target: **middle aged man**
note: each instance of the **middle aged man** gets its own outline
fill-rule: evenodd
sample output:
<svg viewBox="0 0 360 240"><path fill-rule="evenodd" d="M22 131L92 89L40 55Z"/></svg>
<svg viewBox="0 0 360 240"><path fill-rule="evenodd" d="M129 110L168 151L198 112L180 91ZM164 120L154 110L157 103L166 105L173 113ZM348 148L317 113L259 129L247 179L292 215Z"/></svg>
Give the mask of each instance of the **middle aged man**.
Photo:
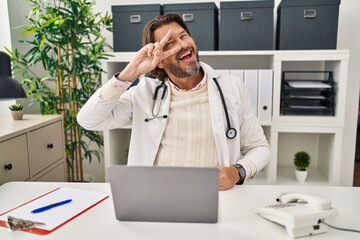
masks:
<svg viewBox="0 0 360 240"><path fill-rule="evenodd" d="M128 160L128 165L145 166L177 166L200 167L217 167L219 171L219 190L226 190L251 178L267 164L270 158L269 146L255 113L248 93L240 79L230 75L221 75L209 66L199 61L198 50L185 22L177 14L169 14L158 17L147 24L144 29L143 36L143 46L135 55L129 63L120 73L116 74L103 86L94 93L80 111L77 118L80 125L89 130L107 130L132 125L132 132ZM128 90L129 85L141 76L139 83ZM146 74L151 77L142 76Z"/></svg>

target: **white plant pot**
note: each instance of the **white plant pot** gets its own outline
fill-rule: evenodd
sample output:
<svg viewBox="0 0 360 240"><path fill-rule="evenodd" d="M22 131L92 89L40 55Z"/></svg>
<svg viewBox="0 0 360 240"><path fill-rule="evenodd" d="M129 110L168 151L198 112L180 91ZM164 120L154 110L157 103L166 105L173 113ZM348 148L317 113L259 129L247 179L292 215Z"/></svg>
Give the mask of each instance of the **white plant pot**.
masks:
<svg viewBox="0 0 360 240"><path fill-rule="evenodd" d="M303 171L295 170L296 178L297 181L300 182L305 182L305 179L306 181L308 171L306 170L307 171Z"/></svg>
<svg viewBox="0 0 360 240"><path fill-rule="evenodd" d="M95 182L95 177L92 175L85 173L83 175L83 181L88 183L92 183Z"/></svg>

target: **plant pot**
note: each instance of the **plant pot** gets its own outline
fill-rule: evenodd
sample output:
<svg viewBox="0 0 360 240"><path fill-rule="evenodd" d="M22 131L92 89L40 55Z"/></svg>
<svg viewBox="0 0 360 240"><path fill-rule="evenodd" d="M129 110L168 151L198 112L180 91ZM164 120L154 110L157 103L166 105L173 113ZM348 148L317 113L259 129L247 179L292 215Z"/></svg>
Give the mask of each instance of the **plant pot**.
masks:
<svg viewBox="0 0 360 240"><path fill-rule="evenodd" d="M11 110L11 113L14 120L22 120L23 116L23 110Z"/></svg>
<svg viewBox="0 0 360 240"><path fill-rule="evenodd" d="M306 181L308 171L307 170L305 171L295 170L296 181L297 180L299 182L305 182L305 179Z"/></svg>
<svg viewBox="0 0 360 240"><path fill-rule="evenodd" d="M83 182L90 183L96 182L95 181L95 177L92 175L85 173L83 175Z"/></svg>

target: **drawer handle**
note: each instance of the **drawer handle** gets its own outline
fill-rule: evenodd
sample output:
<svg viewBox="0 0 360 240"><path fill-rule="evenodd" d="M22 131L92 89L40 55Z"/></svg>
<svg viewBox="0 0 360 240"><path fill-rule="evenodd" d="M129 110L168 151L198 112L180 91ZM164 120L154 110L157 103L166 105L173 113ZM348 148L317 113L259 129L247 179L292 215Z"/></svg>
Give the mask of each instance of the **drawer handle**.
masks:
<svg viewBox="0 0 360 240"><path fill-rule="evenodd" d="M243 21L248 20L252 20L253 18L253 13L251 12L241 12L241 20Z"/></svg>
<svg viewBox="0 0 360 240"><path fill-rule="evenodd" d="M316 18L316 10L314 9L308 9L304 10L304 18Z"/></svg>
<svg viewBox="0 0 360 240"><path fill-rule="evenodd" d="M7 164L4 166L5 169L10 171L13 167L11 163Z"/></svg>
<svg viewBox="0 0 360 240"><path fill-rule="evenodd" d="M47 145L47 148L52 149L54 147L52 143L51 143Z"/></svg>
<svg viewBox="0 0 360 240"><path fill-rule="evenodd" d="M186 13L182 14L182 19L186 22L192 22L194 19L194 15L191 13Z"/></svg>
<svg viewBox="0 0 360 240"><path fill-rule="evenodd" d="M140 23L141 21L141 15L131 15L130 18L130 23Z"/></svg>

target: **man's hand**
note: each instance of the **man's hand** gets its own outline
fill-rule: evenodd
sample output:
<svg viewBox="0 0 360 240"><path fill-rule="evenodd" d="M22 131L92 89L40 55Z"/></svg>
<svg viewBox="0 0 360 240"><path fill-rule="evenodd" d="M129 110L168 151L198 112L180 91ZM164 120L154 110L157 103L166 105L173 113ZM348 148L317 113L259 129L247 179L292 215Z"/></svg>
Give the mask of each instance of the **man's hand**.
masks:
<svg viewBox="0 0 360 240"><path fill-rule="evenodd" d="M219 188L221 191L230 189L234 187L239 180L240 179L237 168L233 166L229 166L231 167L219 167Z"/></svg>
<svg viewBox="0 0 360 240"><path fill-rule="evenodd" d="M146 45L137 52L130 62L126 67L118 76L118 80L124 80L133 81L143 74L147 73L156 68L161 61L175 54L181 50L181 46L176 46L164 52L164 47L168 42L173 34L171 30L158 42L150 43Z"/></svg>

